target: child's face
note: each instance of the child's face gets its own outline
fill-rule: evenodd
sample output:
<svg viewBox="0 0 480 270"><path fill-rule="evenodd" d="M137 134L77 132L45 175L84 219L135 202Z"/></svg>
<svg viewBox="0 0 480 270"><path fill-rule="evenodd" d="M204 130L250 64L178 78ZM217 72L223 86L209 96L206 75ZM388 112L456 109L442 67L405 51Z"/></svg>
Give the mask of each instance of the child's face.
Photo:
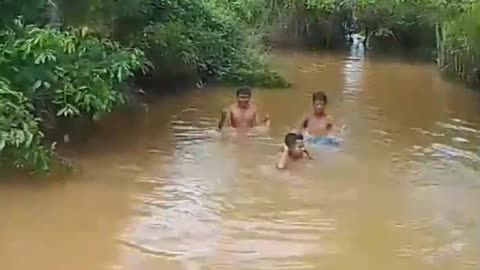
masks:
<svg viewBox="0 0 480 270"><path fill-rule="evenodd" d="M237 96L237 102L240 107L245 108L249 106L251 100L251 96L249 95L241 94Z"/></svg>
<svg viewBox="0 0 480 270"><path fill-rule="evenodd" d="M303 140L297 140L295 144L294 145L290 147L290 153L295 156L299 156L303 155L304 151L304 144Z"/></svg>
<svg viewBox="0 0 480 270"><path fill-rule="evenodd" d="M326 107L326 103L325 102L320 100L316 100L315 102L314 100L313 106L315 113L320 114L324 113Z"/></svg>

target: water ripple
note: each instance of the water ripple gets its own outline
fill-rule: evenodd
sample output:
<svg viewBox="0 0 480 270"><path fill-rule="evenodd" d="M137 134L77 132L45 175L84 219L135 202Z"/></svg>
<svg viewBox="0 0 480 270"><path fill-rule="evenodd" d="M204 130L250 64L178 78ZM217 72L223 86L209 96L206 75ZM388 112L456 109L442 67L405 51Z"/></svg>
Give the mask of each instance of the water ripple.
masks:
<svg viewBox="0 0 480 270"><path fill-rule="evenodd" d="M480 133L480 131L472 127L470 127L463 125L456 125L442 122L438 122L435 124L443 128L452 130L459 131L467 132L476 134Z"/></svg>

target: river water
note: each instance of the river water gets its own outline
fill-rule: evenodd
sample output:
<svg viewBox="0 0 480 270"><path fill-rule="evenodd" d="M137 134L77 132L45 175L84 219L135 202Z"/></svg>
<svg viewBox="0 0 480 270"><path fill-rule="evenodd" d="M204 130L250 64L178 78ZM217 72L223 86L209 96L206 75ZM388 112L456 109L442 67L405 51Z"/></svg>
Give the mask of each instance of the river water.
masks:
<svg viewBox="0 0 480 270"><path fill-rule="evenodd" d="M273 119L269 134L246 137L219 137L213 132L221 108L233 100L235 90L226 88L198 89L164 97L150 104L148 112L119 113L100 123L93 132L76 138L81 143L66 150L76 166L75 171L67 176L56 175L43 179L18 179L13 176L0 182L0 270L53 270L262 269L338 269L373 270L480 269L480 94L441 79L434 65L399 58L365 57L358 47L347 53L330 53L279 51L274 54L274 64L296 86L286 90L255 89L255 102ZM274 168L282 138L310 108L310 94L323 89L329 96L329 111L340 125L345 124L344 144L339 148L325 147L310 149L315 160L281 173Z"/></svg>

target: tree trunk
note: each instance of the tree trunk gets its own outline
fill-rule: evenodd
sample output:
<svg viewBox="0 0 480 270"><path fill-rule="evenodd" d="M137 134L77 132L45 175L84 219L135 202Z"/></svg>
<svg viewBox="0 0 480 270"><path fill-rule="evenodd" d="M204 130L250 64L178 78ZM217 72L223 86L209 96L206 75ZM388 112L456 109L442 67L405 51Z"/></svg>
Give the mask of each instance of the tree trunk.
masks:
<svg viewBox="0 0 480 270"><path fill-rule="evenodd" d="M59 11L58 5L56 1L54 0L48 0L46 4L47 15L48 19L48 24L52 25L61 24L61 17Z"/></svg>
<svg viewBox="0 0 480 270"><path fill-rule="evenodd" d="M363 45L365 49L367 49L369 36L370 36L370 32L368 27L366 28L365 29L365 37L363 41Z"/></svg>
<svg viewBox="0 0 480 270"><path fill-rule="evenodd" d="M443 69L448 63L447 62L446 63L447 59L445 44L445 26L439 23L438 23L435 28L436 32L436 39L437 55L438 55L437 59L437 64L439 68Z"/></svg>

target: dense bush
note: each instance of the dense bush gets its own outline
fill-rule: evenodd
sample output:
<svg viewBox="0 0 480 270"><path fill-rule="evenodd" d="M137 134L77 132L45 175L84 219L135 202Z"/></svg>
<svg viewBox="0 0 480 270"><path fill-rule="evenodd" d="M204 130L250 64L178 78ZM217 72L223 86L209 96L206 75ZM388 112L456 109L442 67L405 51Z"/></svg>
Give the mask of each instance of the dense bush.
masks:
<svg viewBox="0 0 480 270"><path fill-rule="evenodd" d="M223 82L229 83L284 87L288 84L275 72L270 70L265 60L263 46L256 37L252 29L228 8L226 4L216 1L176 0L177 1L157 0L144 3L140 12L118 17L117 24L124 25L135 22L136 28L130 28L128 33L123 27L118 27L120 33L116 33L116 37L120 35L125 43L143 48L158 70L164 74L170 72L186 72L198 77L207 74Z"/></svg>
<svg viewBox="0 0 480 270"><path fill-rule="evenodd" d="M479 88L480 84L480 3L475 3L464 0L462 5L457 5L454 9L450 8L448 14L447 20L439 20L436 26L438 59L438 64L442 71L455 76L465 81L470 85Z"/></svg>
<svg viewBox="0 0 480 270"><path fill-rule="evenodd" d="M13 162L18 166L27 166L31 168L46 170L48 167L50 157L50 153L42 144L43 135L40 131L39 126L39 119L34 116L34 107L24 95L19 91L12 89L10 83L3 78L0 78L0 154L0 167L8 163Z"/></svg>
<svg viewBox="0 0 480 270"><path fill-rule="evenodd" d="M143 67L146 61L142 52L135 49L126 49L112 41L95 37L86 29L63 31L53 28L41 28L31 25L24 25L18 20L14 27L5 30L0 33L0 148L3 157L7 156L10 161L15 162L18 166L25 165L33 168L44 169L48 168L49 157L48 152L42 145L41 124L56 118L95 117L103 113L110 112L116 105L125 103L127 96L122 87L123 83L132 76L134 71Z"/></svg>

